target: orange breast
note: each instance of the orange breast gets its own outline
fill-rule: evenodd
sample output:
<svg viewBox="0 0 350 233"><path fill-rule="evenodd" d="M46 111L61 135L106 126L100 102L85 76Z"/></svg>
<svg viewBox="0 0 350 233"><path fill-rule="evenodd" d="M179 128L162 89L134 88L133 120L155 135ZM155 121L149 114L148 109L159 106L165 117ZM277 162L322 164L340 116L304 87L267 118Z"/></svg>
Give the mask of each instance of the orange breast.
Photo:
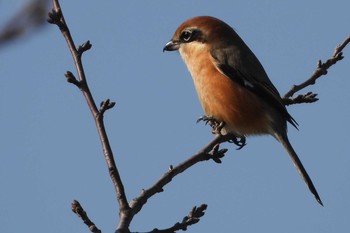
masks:
<svg viewBox="0 0 350 233"><path fill-rule="evenodd" d="M224 130L229 133L234 133L238 135L267 134L269 130L269 118L267 112L266 106L256 95L228 78L219 72L213 63L212 59L209 52L197 52L195 57L194 55L196 51L192 51L191 57L185 57L182 53L182 56L185 61L192 76L199 99L206 114L226 123ZM188 51L179 51L183 53Z"/></svg>

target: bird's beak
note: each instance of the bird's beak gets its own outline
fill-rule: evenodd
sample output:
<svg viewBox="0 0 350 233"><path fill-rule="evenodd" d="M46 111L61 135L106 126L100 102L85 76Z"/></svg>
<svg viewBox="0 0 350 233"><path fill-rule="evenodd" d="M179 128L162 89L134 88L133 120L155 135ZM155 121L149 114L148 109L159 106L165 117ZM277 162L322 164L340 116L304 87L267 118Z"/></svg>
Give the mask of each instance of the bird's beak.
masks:
<svg viewBox="0 0 350 233"><path fill-rule="evenodd" d="M178 50L180 46L180 43L181 42L172 40L170 41L164 46L163 51L163 52L166 51L173 51Z"/></svg>

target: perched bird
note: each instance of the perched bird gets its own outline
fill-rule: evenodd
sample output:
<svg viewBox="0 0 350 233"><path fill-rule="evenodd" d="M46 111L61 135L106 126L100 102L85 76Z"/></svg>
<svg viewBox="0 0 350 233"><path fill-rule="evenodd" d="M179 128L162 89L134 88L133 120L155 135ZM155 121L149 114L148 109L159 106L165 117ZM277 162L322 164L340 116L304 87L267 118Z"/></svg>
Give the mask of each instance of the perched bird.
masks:
<svg viewBox="0 0 350 233"><path fill-rule="evenodd" d="M267 134L271 135L279 141L287 151L297 170L320 205L323 205L315 187L293 148L287 136L287 122L297 128L297 123L288 112L277 90L270 80L262 65L257 58L235 31L227 24L216 18L208 16L199 16L187 20L178 27L172 38L165 46L163 51L173 51L178 50L188 69L191 74L202 107L206 115L205 120L214 120L221 123L220 134L232 134L238 137Z"/></svg>

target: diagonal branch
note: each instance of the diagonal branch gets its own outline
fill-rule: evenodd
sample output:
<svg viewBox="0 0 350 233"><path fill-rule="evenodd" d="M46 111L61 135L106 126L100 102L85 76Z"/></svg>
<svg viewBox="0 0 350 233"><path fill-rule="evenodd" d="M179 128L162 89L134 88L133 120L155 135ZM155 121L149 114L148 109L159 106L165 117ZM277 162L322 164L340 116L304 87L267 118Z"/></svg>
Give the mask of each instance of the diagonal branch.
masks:
<svg viewBox="0 0 350 233"><path fill-rule="evenodd" d="M149 189L143 190L141 194L130 202L131 211L129 212L130 216L127 220L131 221L134 216L138 213L151 197L158 193L163 192L164 186L171 182L173 178L186 170L192 166L199 162L208 160L213 159L215 162L220 163L220 159L224 156L228 149L223 149L219 150L219 144L226 142L232 139L232 135L216 135L216 137L207 145L195 154L185 161L181 163L174 167L170 166L168 171L153 185Z"/></svg>
<svg viewBox="0 0 350 233"><path fill-rule="evenodd" d="M101 233L101 230L97 228L97 226L90 220L85 211L78 201L76 200L74 200L71 205L71 208L74 213L83 220L83 221L88 227L92 233Z"/></svg>
<svg viewBox="0 0 350 233"><path fill-rule="evenodd" d="M293 98L292 97L295 93L303 89L308 86L313 85L317 82L315 81L322 76L327 74L329 68L344 58L343 54L343 50L347 45L350 41L350 36L348 36L341 44L336 47L332 57L325 62L323 64L321 60L318 61L316 70L313 73L306 81L298 85L294 85L284 96L283 99L285 104L287 105L299 103L309 103L314 102L318 100L319 99L315 98L317 94L309 93L302 95L298 95L297 97Z"/></svg>

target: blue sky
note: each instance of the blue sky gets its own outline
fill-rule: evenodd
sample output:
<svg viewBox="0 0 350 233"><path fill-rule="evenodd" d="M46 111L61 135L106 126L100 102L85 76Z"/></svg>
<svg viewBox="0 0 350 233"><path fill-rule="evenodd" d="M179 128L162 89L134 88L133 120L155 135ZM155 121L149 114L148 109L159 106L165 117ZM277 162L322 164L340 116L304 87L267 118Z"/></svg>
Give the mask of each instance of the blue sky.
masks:
<svg viewBox="0 0 350 233"><path fill-rule="evenodd" d="M107 98L117 102L116 107L105 114L105 123L129 200L139 195L142 189L150 186L165 172L170 164L176 165L204 146L212 137L209 127L195 122L202 112L189 74L178 53L162 53L162 49L180 23L193 16L210 15L220 18L235 28L261 61L275 86L284 94L293 84L301 83L314 71L318 59L324 60L331 56L335 47L349 35L350 1L309 1L284 3L280 1L108 1L77 1L60 1L64 14L77 45L89 40L93 45L92 50L84 54L83 60L89 84L97 103ZM49 25L0 50L0 103L1 107L0 136L0 220L2 231L7 233L28 232L89 232L85 225L69 210L72 199L79 200L97 226L105 232L113 232L118 221L118 210L114 192L108 173L95 127L91 115L79 90L65 81L64 73L69 69L75 74L74 65L66 44L57 27ZM330 69L328 75L320 79L316 85L304 90L318 93L320 99L317 103L294 106L287 108L300 125L299 131L290 127L289 138L317 188L325 207L320 207L301 180L283 148L273 138L268 136L248 138L248 145L238 152L231 144L225 146L229 151L220 165L210 162L201 163L177 177L166 187L164 192L153 197L135 218L131 226L131 231L147 231L170 226L184 217L194 205L208 204L207 212L198 224L189 228L189 232L324 232L347 232L350 227L350 161L349 150L350 110L349 73L350 49L345 48L345 59ZM0 24L26 1L1 1Z"/></svg>

